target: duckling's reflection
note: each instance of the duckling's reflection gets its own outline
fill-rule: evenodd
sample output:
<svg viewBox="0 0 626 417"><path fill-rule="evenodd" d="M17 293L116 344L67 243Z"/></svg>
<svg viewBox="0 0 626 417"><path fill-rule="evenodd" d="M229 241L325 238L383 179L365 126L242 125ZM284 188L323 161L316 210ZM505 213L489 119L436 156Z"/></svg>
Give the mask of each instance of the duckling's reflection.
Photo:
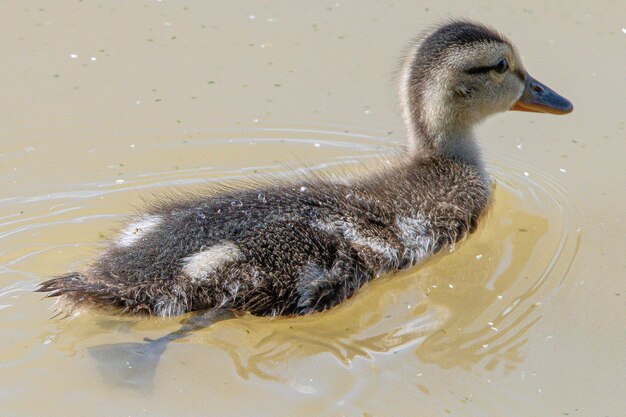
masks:
<svg viewBox="0 0 626 417"><path fill-rule="evenodd" d="M156 339L145 338L143 342L135 343L120 343L94 346L88 349L90 355L96 359L99 370L104 380L113 385L130 388L148 393L152 391L155 374L162 355L170 342L184 337L192 332L206 327L218 321L234 318L236 314L225 310L211 309L187 318L181 322L182 326L177 330Z"/></svg>

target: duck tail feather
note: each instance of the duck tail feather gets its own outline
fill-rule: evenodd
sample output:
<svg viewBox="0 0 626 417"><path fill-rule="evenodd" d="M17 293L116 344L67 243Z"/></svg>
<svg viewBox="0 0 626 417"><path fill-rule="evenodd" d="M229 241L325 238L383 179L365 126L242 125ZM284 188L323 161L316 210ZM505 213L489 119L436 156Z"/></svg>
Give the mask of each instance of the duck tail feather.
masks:
<svg viewBox="0 0 626 417"><path fill-rule="evenodd" d="M84 274L76 272L72 272L45 281L38 286L34 291L46 293L46 297L61 297L62 301L61 305L61 309L67 312L71 312L78 307L85 306L110 307L127 307L121 297L116 293L115 288L98 281Z"/></svg>
<svg viewBox="0 0 626 417"><path fill-rule="evenodd" d="M91 285L85 280L85 276L83 274L76 272L72 272L67 274L56 277L43 282L34 290L37 292L45 292L47 297L55 297L67 294L67 293L77 291L86 291Z"/></svg>

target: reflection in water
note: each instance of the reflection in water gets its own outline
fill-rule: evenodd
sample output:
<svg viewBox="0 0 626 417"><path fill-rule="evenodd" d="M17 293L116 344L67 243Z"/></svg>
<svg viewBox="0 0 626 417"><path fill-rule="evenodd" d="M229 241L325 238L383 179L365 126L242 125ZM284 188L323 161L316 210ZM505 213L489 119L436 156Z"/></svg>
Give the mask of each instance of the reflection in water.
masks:
<svg viewBox="0 0 626 417"><path fill-rule="evenodd" d="M415 305L407 304L408 296L403 303L412 309L409 316L394 313L394 308L380 306L380 297L376 300L366 296L368 302L376 304L382 308L374 313L361 310L359 303L363 300L347 302L351 305L338 307L339 311L326 312L309 317L302 317L286 319L269 319L248 317L232 324L233 328L225 337L209 334L195 334L193 340L213 345L226 351L232 359L238 374L246 379L253 375L265 379L285 381L285 375L281 372L271 372L276 366L294 359L321 354L329 354L345 366L349 366L355 357L371 358L374 353L391 351L417 345L445 319L447 313L442 308L427 306L425 300L417 301Z"/></svg>
<svg viewBox="0 0 626 417"><path fill-rule="evenodd" d="M421 360L436 363L445 368L456 366L468 367L484 358L490 358L491 367L504 356L509 367L520 360L517 350L524 342L524 334L540 317L532 314L537 300L533 297L534 291L530 282L531 271L535 266L528 263L536 246L527 244L531 241L537 242L547 233L548 223L545 218L526 215L507 206L515 217L503 218L495 214L490 220L491 227L457 253L454 262L441 262L425 271L420 277L425 286L431 283L430 297L435 301L446 303L454 312L447 323L438 331L429 336L415 352ZM431 287L441 281L446 276L448 281L456 283L455 287L458 291L443 291ZM525 286L530 286L528 290L521 290ZM511 204L504 200L501 204Z"/></svg>
<svg viewBox="0 0 626 417"><path fill-rule="evenodd" d="M156 339L145 338L143 342L137 343L122 343L93 346L88 349L90 354L96 359L100 373L107 382L115 386L123 386L146 392L151 392L157 368L162 355L170 342L184 337L192 332L208 326L218 321L234 318L234 314L228 311L218 310L208 310L201 313L192 315L183 321L181 328Z"/></svg>

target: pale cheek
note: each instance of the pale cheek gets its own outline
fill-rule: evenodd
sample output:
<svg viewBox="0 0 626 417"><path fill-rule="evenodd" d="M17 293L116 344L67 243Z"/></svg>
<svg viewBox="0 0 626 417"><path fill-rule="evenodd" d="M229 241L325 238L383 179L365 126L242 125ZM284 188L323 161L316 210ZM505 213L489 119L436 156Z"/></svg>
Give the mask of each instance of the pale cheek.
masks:
<svg viewBox="0 0 626 417"><path fill-rule="evenodd" d="M520 90L519 83L507 78L501 81L499 85L491 90L490 94L486 95L485 99L485 107L489 109L490 114L501 112L509 110L514 103L518 100L521 95L523 88Z"/></svg>
<svg viewBox="0 0 626 417"><path fill-rule="evenodd" d="M505 89L510 93L503 95L508 98L508 101L512 104L520 98L524 91L524 84L516 78L512 80L510 78Z"/></svg>

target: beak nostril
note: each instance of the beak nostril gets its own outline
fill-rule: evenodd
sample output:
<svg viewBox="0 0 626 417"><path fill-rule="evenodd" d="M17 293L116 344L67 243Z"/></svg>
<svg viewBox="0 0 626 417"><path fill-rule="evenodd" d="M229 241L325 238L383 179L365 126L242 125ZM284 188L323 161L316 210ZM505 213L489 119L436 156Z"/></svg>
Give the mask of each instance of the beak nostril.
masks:
<svg viewBox="0 0 626 417"><path fill-rule="evenodd" d="M539 93L543 93L544 91L544 89L539 85L533 83L531 86L531 89L536 92Z"/></svg>

